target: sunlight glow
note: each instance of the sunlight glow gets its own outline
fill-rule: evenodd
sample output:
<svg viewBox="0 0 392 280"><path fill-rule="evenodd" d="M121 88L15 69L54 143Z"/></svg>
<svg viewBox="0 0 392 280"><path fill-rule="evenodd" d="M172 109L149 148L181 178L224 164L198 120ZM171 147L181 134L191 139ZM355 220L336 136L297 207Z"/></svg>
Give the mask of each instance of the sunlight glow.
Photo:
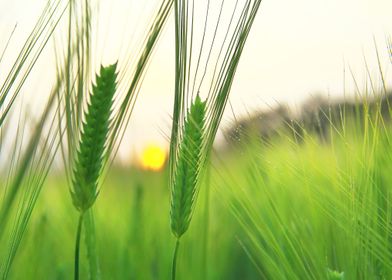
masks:
<svg viewBox="0 0 392 280"><path fill-rule="evenodd" d="M160 146L156 144L150 144L145 147L141 156L141 167L144 169L148 170L157 171L162 170L166 162L167 156L167 152Z"/></svg>

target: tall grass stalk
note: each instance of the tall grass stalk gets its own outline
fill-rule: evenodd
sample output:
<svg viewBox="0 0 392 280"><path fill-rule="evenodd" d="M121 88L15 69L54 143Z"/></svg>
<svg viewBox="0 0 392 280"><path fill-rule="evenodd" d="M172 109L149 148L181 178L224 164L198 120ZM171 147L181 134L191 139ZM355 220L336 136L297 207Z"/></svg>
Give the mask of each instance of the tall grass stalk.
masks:
<svg viewBox="0 0 392 280"><path fill-rule="evenodd" d="M84 213L81 213L79 217L76 236L75 250L74 267L74 280L79 279L79 268L80 250L80 241L82 232L83 218Z"/></svg>
<svg viewBox="0 0 392 280"><path fill-rule="evenodd" d="M207 187L205 191L204 206L204 213L203 217L204 223L204 227L202 235L202 242L203 246L202 255L202 275L204 279L208 279L208 255L209 241L208 237L210 232L210 202L211 188ZM206 187L211 185L211 167L209 164L206 168L205 183Z"/></svg>
<svg viewBox="0 0 392 280"><path fill-rule="evenodd" d="M77 233L75 255L75 279L79 279L79 267L78 263L79 259L80 237L82 231L83 219L86 212L91 208L95 201L98 194L98 183L103 164L110 123L110 117L114 96L116 89L116 64L105 67L101 67L100 73L96 78L96 85L94 85L85 116L73 174L73 185L71 191L74 206L79 211L80 215Z"/></svg>
<svg viewBox="0 0 392 280"><path fill-rule="evenodd" d="M68 44L63 56L58 56L58 61L59 69L67 69L63 77L66 81L67 86L63 89L65 93L65 97L61 105L64 108L65 116L60 116L59 121L60 130L64 129L66 132L66 139L62 144L62 155L66 166L67 176L69 179L72 172L72 163L74 160L74 152L78 142L78 135L82 121L82 109L86 102L86 93L88 90L89 73L93 66L90 56L93 51L94 47L91 43L92 23L97 11L91 8L89 1L74 2L76 1L70 1L68 30ZM115 99L112 117L112 125L109 132L107 150L110 151L104 158L103 166L106 167L107 163L111 163L116 155L130 119L132 111L139 93L143 75L147 69L148 64L166 22L174 0L162 0L157 11L153 16L146 35L141 42L142 48L129 54L127 60L120 63L118 67L120 74L118 79L119 89ZM130 69L126 67L133 64L136 66Z"/></svg>
<svg viewBox="0 0 392 280"><path fill-rule="evenodd" d="M8 277L11 267L33 211L36 202L53 161L59 144L59 136L53 130L56 107L56 92L62 81L53 81L54 85L48 101L37 121L32 124L33 133L29 136L24 136L29 128L26 122L19 119L17 131L15 135L8 128L7 122L14 122L13 118L14 108L18 104L19 96L24 89L26 81L35 68L37 62L46 48L48 42L52 36L66 8L66 1L57 0L55 1L47 1L46 5L19 51L18 55L3 79L0 88L0 106L1 110L0 117L0 148L13 137L19 137L23 139L16 139L12 154L2 153L3 155L13 159L8 166L9 170L7 182L4 186L4 192L0 214L0 242L4 245L0 259L0 272L4 280ZM9 51L5 49L1 55L0 64ZM16 26L13 33L18 31ZM8 47L11 38L7 42Z"/></svg>
<svg viewBox="0 0 392 280"><path fill-rule="evenodd" d="M91 279L99 273L98 257L95 245L95 235L93 215L91 207L95 201L108 168L116 154L128 123L137 97L141 82L154 48L166 22L172 5L172 0L162 0L158 10L154 15L149 28L136 57L130 55L129 59L136 59L135 69L125 69L131 62L127 61L118 67L120 74L118 79L119 89L114 98L112 110L107 111L106 120L108 126L104 129L96 132L100 135L105 129L105 136L101 139L91 138L86 140L82 137L92 132L90 127L86 127L86 121L83 116L84 108L92 106L88 102L86 94L90 89L89 85L91 69L94 67L91 56L94 52L94 47L91 43L91 35L94 27L93 23L97 12L91 5L90 1L77 1L71 0L69 8L67 47L62 58L58 59L59 68L65 68L66 72L64 77L66 84L63 89L65 98L59 102L64 111L64 115L59 115L59 131L65 130L66 139L63 139L61 146L62 156L64 161L75 208L82 214L82 221L88 220L84 224L86 231L86 241ZM101 140L99 154L94 151L89 151L89 145L96 144L96 140ZM99 155L99 158L84 158L84 152L91 155ZM91 118L91 126L99 125ZM97 88L93 88L93 93ZM94 108L89 108L94 112Z"/></svg>
<svg viewBox="0 0 392 280"><path fill-rule="evenodd" d="M183 136L178 156L174 185L172 189L171 212L170 211L171 221L171 230L177 239L173 258L172 279L175 280L177 258L180 241L181 236L187 231L190 223L193 204L197 190L197 179L199 175L200 161L200 154L203 142L205 114L205 102L202 102L198 95L192 104L185 120Z"/></svg>
<svg viewBox="0 0 392 280"><path fill-rule="evenodd" d="M203 173L227 102L234 77L245 43L260 5L261 1L236 1L234 5L224 0L219 3L212 3L211 1L197 1L176 0L174 4L175 12L175 44L176 48L175 61L175 91L169 162L170 168L171 206L170 216L172 233L177 239L175 252L173 256L172 279L176 277L176 268L179 240L189 227L199 192L199 178ZM198 103L203 104L203 115L194 113ZM199 127L199 133L188 133L197 130L192 128L192 122ZM211 19L214 12L214 4L218 15L216 21ZM223 17L228 14L228 24L223 24ZM205 7L204 14L195 14L201 10ZM201 102L201 96L205 96L205 101Z"/></svg>
<svg viewBox="0 0 392 280"><path fill-rule="evenodd" d="M236 158L242 168L234 174L227 165L228 170L221 174L226 182L219 193L229 197L228 201L233 213L243 227L245 247L257 267L261 277L268 279L386 279L392 278L392 248L390 244L392 237L391 223L392 209L389 166L392 158L391 149L391 128L388 122L391 118L391 110L386 89L386 81L378 59L381 85L378 90L367 66L368 86L362 91L357 87L358 92L355 100L362 101L354 106L348 102L342 105L336 113L339 117L338 121L332 119L331 106L320 113L326 116L329 137L327 142L308 131L303 130L303 136L300 142L293 141L292 137L282 132L283 139L274 139L265 143L259 140L249 143L243 143L245 154Z"/></svg>

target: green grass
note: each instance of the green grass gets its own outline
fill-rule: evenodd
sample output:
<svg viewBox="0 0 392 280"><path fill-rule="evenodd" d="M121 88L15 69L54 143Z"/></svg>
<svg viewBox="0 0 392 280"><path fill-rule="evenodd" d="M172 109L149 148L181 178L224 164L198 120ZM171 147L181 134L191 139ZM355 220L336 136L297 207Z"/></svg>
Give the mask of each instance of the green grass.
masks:
<svg viewBox="0 0 392 280"><path fill-rule="evenodd" d="M267 143L256 141L242 144L236 151L214 157L210 178L211 192L209 242L207 248L208 264L208 279L291 279L339 279L344 272L344 279L389 279L392 271L391 228L391 188L392 178L389 164L392 153L389 140L392 130L374 127L364 134L349 124L345 135L333 130L331 143L320 142L316 136L306 135L303 143L298 144L288 135L274 139ZM116 167L108 175L108 186L104 188L94 207L97 235L97 245L103 279L169 279L173 245L170 232L169 211L170 190L165 186L169 175L167 170L157 173ZM74 240L74 221L76 217L70 198L64 199L65 186L57 176L50 178L46 190L38 203L38 208L23 244L24 250L19 253L11 275L13 279L20 279L32 273L39 278L67 279L72 273L73 256L69 249ZM205 224L204 211L195 211L192 225L182 239L182 248L179 252L178 275L181 280L186 274L186 279L204 279L202 236ZM206 197L206 187L202 181L199 200L202 206ZM81 272L81 279L89 272L84 268ZM41 258L34 258L38 253Z"/></svg>
<svg viewBox="0 0 392 280"><path fill-rule="evenodd" d="M232 11L227 11L223 1L217 9L218 19L209 18L210 1L207 1L205 17L195 18L194 12L196 1L163 0L151 23L135 59L135 68L129 71L127 61L118 63L119 78L116 74L116 65L102 68L94 86L90 87L93 64L92 25L96 12L89 2L72 0L68 2L67 42L63 50L57 50L57 80L44 111L25 147L21 145L24 129L20 119L14 147L14 157L8 167L0 215L1 269L2 279L68 279L74 274L75 279L170 279L239 279L392 279L392 130L389 119L383 119L376 105L371 110L366 106L356 116L346 116L344 110L340 113L342 125L332 124L324 141L306 131L295 136L286 130L265 141L251 135L224 153L214 154L212 148L226 106L242 52L261 2L257 0L238 1ZM173 6L175 22L175 88L169 164L164 171L154 173L115 165L110 169L132 113L147 65ZM0 91L0 128L2 132L20 89L65 10L60 1L50 2L25 44L31 48L21 49L21 59L16 60ZM65 167L48 173L58 149L63 158ZM220 15L225 12L231 15L231 21L222 24ZM194 24L203 24L202 34L195 34ZM205 207L195 211L197 201ZM47 177L46 189L41 193L42 186ZM174 257L172 234L176 239ZM212 33L212 41L204 41ZM115 93L116 81L120 90ZM178 250L180 237L182 249Z"/></svg>
<svg viewBox="0 0 392 280"><path fill-rule="evenodd" d="M115 168L108 175L109 186L103 189L94 207L98 250L101 267L102 279L169 279L172 254L172 237L170 232L169 209L169 191L163 183L168 181L168 172L155 173ZM10 275L11 279L22 279L32 274L36 279L47 277L51 279L68 279L73 273L73 251L68 249L74 246L75 221L78 215L73 209L72 201L66 192L67 185L65 179L58 180L62 176L58 175L54 178L49 178L48 186L38 202L36 211L22 245L24 249L19 252ZM246 261L246 256L236 239L236 223L222 204L211 207L221 214L213 217L213 222L217 217L225 228L219 228L217 224L212 227L211 233L218 241L211 245L211 267L210 272L212 279L237 279L235 275L240 275L244 266L253 271L252 265ZM202 261L199 243L201 241L199 232L203 225L202 216L195 214L194 223L182 241L187 249L179 253L182 258L178 268L180 275L189 274L189 279L202 279L200 269ZM84 257L81 266L80 279L86 279L88 273ZM41 259L30 259L33 252L40 252ZM83 248L80 256L85 256L86 252ZM238 265L238 260L243 260L242 264ZM234 266L237 274L232 274Z"/></svg>
<svg viewBox="0 0 392 280"><path fill-rule="evenodd" d="M331 129L331 143L321 143L314 137L306 136L304 142L300 145L290 140L274 140L266 147L258 144L245 148L245 154L249 153L248 159L241 165L241 169L232 168L226 173L231 175L220 188L222 194L230 194L228 201L236 217L248 236L245 243L249 255L262 275L268 279L328 279L329 270L344 273L344 279L388 279L392 277L391 222L391 200L390 175L388 174L391 151L390 128L381 125L377 116L363 116L364 127L357 130L355 122L348 121L342 130Z"/></svg>

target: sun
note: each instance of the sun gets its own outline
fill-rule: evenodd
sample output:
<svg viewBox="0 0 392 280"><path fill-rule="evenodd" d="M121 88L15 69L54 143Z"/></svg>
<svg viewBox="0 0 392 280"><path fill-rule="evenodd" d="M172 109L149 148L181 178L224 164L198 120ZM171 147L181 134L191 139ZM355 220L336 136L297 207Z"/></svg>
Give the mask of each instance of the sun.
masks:
<svg viewBox="0 0 392 280"><path fill-rule="evenodd" d="M157 171L161 170L164 166L167 158L167 154L165 149L164 149L160 146L156 144L148 144L144 149L141 156L141 165L143 169Z"/></svg>

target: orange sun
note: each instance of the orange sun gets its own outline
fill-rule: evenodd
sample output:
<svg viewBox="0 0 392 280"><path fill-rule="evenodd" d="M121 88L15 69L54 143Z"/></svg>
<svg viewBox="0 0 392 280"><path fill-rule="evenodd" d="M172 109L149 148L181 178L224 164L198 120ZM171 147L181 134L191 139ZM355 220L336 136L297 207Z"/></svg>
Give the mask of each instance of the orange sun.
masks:
<svg viewBox="0 0 392 280"><path fill-rule="evenodd" d="M157 171L161 170L164 166L167 158L167 154L165 148L164 150L161 146L154 144L150 144L145 147L141 156L141 165L143 169Z"/></svg>

